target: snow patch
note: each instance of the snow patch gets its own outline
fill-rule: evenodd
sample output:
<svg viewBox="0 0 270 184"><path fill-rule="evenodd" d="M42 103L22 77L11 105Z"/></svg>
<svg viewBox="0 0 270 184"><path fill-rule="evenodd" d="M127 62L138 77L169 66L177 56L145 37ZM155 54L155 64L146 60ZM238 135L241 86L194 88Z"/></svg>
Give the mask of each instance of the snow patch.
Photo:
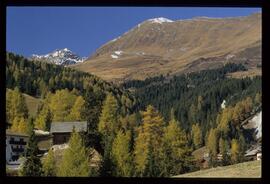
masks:
<svg viewBox="0 0 270 184"><path fill-rule="evenodd" d="M226 60L228 60L234 57L235 55L230 54L226 56Z"/></svg>
<svg viewBox="0 0 270 184"><path fill-rule="evenodd" d="M113 39L109 41L109 43L112 42L114 42L120 38L122 37L120 36L118 37Z"/></svg>
<svg viewBox="0 0 270 184"><path fill-rule="evenodd" d="M163 17L161 17L157 18L149 19L148 21L152 23L157 23L161 24L165 22L169 23L173 22L175 22L171 20Z"/></svg>
<svg viewBox="0 0 270 184"><path fill-rule="evenodd" d="M62 49L57 49L54 51L48 54L44 55L39 55L33 54L31 58L29 59L46 60L52 63L59 65L67 65L76 64L76 63L85 61L88 58L84 57L82 58L68 49L66 48Z"/></svg>
<svg viewBox="0 0 270 184"><path fill-rule="evenodd" d="M111 56L113 59L117 59L120 58L116 55L112 54Z"/></svg>
<svg viewBox="0 0 270 184"><path fill-rule="evenodd" d="M114 53L117 55L120 55L124 52L122 51L115 51Z"/></svg>
<svg viewBox="0 0 270 184"><path fill-rule="evenodd" d="M111 57L114 59L118 59L120 55L121 56L123 52L124 51L118 50L120 51L114 51L112 55L111 53Z"/></svg>

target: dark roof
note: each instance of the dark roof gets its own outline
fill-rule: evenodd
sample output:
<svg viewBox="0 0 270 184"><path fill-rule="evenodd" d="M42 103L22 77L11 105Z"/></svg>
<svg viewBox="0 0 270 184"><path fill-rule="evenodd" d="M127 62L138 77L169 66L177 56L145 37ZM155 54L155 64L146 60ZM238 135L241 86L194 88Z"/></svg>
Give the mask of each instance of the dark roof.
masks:
<svg viewBox="0 0 270 184"><path fill-rule="evenodd" d="M75 127L75 131L78 132L86 132L87 130L87 122L85 121L81 122L52 122L51 124L50 133L61 133L72 132L73 128L74 127Z"/></svg>
<svg viewBox="0 0 270 184"><path fill-rule="evenodd" d="M27 134L23 133L14 132L8 129L6 131L6 135L13 136L25 137L29 137Z"/></svg>

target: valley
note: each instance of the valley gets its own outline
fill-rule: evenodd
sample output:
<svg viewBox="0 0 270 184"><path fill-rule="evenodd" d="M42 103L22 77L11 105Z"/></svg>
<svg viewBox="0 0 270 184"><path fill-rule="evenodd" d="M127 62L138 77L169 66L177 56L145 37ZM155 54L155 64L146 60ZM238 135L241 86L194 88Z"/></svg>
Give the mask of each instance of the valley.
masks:
<svg viewBox="0 0 270 184"><path fill-rule="evenodd" d="M221 18L195 17L191 19L173 20L163 17L147 19L118 37L104 44L88 57L82 57L67 48L55 50L47 54L35 54L28 58L13 52L6 51L6 173L10 176L104 177L169 177L186 178L190 177L201 178L210 177L261 178L262 147L262 58L261 13L254 13L247 16Z"/></svg>

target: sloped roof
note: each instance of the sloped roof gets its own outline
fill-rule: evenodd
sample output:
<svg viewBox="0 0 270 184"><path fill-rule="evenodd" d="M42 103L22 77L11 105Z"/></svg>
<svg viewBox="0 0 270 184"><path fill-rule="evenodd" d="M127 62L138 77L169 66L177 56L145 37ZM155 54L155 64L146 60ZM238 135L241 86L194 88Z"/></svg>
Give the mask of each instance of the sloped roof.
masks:
<svg viewBox="0 0 270 184"><path fill-rule="evenodd" d="M86 132L87 130L87 122L85 121L78 122L80 121L76 122L52 122L51 125L50 129L50 133L65 133L72 132L73 128L74 127L75 127L75 131L78 132Z"/></svg>
<svg viewBox="0 0 270 184"><path fill-rule="evenodd" d="M6 129L6 135L13 136L25 137L29 137L27 134L23 133L16 132L9 130L11 129Z"/></svg>
<svg viewBox="0 0 270 184"><path fill-rule="evenodd" d="M261 153L261 147L258 147L252 150L247 150L245 156L253 156L257 154L257 153Z"/></svg>

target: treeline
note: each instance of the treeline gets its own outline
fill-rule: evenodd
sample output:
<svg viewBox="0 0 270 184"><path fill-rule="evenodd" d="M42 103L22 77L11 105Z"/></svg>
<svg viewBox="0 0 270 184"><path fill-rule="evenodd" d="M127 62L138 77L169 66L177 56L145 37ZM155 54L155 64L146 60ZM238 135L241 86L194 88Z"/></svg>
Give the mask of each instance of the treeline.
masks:
<svg viewBox="0 0 270 184"><path fill-rule="evenodd" d="M228 64L219 69L203 71L179 76L167 77L162 76L150 78L145 81L131 81L122 85L125 89L135 88L134 96L126 91L89 74L76 71L71 69L42 62L31 61L7 52L7 68L6 72L7 80L6 105L7 123L16 131L22 131L30 134L30 140L27 146L27 158L20 175L29 176L89 176L166 177L197 170L198 167L191 153L196 149L206 145L209 151L211 160L210 165L216 166L218 153L223 154L222 165L243 161L243 154L249 140L245 136L240 123L261 108L261 77L238 79L226 78L227 73L246 69L242 65ZM37 147L33 132L34 127L48 131L51 121L74 121L86 120L88 124L87 134L82 137L74 131L69 142L69 148L65 152L60 165L56 165L54 152L50 150L44 161L39 161ZM27 107L22 93L27 93L34 96L38 96L42 98L36 117L29 117ZM89 148L95 148L102 156L102 160L99 170L91 171L89 164ZM226 107L222 109L220 104L226 99ZM57 83L55 77L61 78Z"/></svg>
<svg viewBox="0 0 270 184"><path fill-rule="evenodd" d="M101 148L102 161L99 169L95 170L89 166L91 157L88 150L95 145L87 145L85 141L90 137L82 137L74 131L69 142L69 148L64 151L64 155L59 165L56 165L56 156L51 149L48 154L39 166L36 174L44 176L103 176L138 177L167 177L193 171L200 169L192 155L193 150L201 147L204 139L200 125L194 124L190 133L185 132L176 119L172 112L169 121L165 121L161 114L151 105L147 106L146 110L136 114L129 115L122 117L119 113L119 107L115 98L112 94L108 94L104 100L99 120L97 126L91 131L101 138L97 143ZM247 117L254 111L254 107L260 107L261 103L261 97L258 93L253 101L249 96L235 105L224 108L218 115L216 121L216 125L207 132L206 141L206 145L210 155L210 166L225 165L241 162L244 160L243 155L247 145L240 124ZM23 168L24 175L31 176L30 167L25 164ZM217 158L218 153L223 156L220 162Z"/></svg>
<svg viewBox="0 0 270 184"><path fill-rule="evenodd" d="M123 115L127 113L132 113L135 109L136 99L126 91L117 87L111 83L104 81L97 77L88 73L81 72L70 68L56 65L45 62L39 61L31 61L21 56L12 53L6 52L6 88L13 89L18 88L20 92L25 93L32 96L37 97L45 98L48 93L54 93L58 90L64 89L68 89L70 91L75 90L79 91L80 95L85 97L87 93L92 92L95 97L100 98L104 100L107 93L112 93L116 98L118 102L121 106L121 111Z"/></svg>
<svg viewBox="0 0 270 184"><path fill-rule="evenodd" d="M197 123L201 126L204 136L206 135L206 131L213 127L214 127L217 115L220 110L223 100L226 100L226 105L233 105L239 101L249 96L254 99L256 94L261 92L261 77L257 76L253 78L236 79L232 78L227 78L226 75L231 72L246 70L244 66L240 64L232 64L230 63L219 69L201 71L197 73L193 73L170 77L170 76L165 77L161 76L147 79L144 81L129 81L123 84L123 87L127 89L131 89L139 102L139 109L145 109L148 104L151 104L159 110L166 120L168 120L172 110L177 120L182 123L181 125L186 131L190 131L193 124Z"/></svg>
<svg viewBox="0 0 270 184"><path fill-rule="evenodd" d="M57 166L56 161L57 157L51 149L42 162L37 160L35 165L30 161L25 163L21 171L21 175L26 176L107 176L130 177L165 177L192 171L197 169L194 158L191 154L192 150L188 145L188 137L174 117L168 122L164 121L163 117L159 113L153 106L148 106L146 110L138 114L134 114L123 117L119 114L119 107L115 98L112 94L108 94L103 104L101 113L97 127L93 131L101 136L98 143L101 147L102 162L98 170L91 169L89 160L91 157L89 150L92 146L87 146L85 140L88 137L82 137L74 131L69 141L69 147L65 150L62 158ZM27 160L38 159L35 152L27 156ZM28 146L36 147L31 141ZM35 167L35 171L30 170Z"/></svg>

